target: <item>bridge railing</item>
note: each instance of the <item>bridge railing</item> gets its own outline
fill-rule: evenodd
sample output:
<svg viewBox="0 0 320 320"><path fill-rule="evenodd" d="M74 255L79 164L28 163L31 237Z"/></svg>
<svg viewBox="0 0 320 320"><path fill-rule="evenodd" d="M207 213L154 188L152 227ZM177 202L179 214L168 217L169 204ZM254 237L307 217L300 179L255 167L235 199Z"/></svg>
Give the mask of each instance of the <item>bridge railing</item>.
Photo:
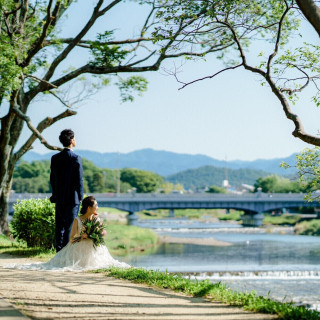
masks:
<svg viewBox="0 0 320 320"><path fill-rule="evenodd" d="M108 199L131 200L135 199L140 200L156 200L154 199L163 200L191 200L195 199L204 200L211 200L218 199L223 201L228 200L246 199L251 200L259 198L260 199L278 200L285 199L292 199L303 200L306 194L300 193L263 193L256 193L234 194L214 194L210 193L174 194L145 193L128 193L124 194L110 193L100 193L92 194L98 201L101 199L107 200ZM44 198L48 198L52 195L48 193L12 193L10 196L10 202L14 202L18 200L37 198L43 199Z"/></svg>

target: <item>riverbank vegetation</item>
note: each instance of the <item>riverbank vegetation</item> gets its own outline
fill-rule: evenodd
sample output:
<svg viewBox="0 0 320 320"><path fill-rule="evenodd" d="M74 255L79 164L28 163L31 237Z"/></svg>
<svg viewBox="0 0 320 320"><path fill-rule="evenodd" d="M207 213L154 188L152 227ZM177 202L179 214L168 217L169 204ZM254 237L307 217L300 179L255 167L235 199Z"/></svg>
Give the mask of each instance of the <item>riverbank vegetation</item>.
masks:
<svg viewBox="0 0 320 320"><path fill-rule="evenodd" d="M301 235L320 236L320 221L315 219L314 220L308 221L304 221L300 223L298 223L295 227L295 233Z"/></svg>
<svg viewBox="0 0 320 320"><path fill-rule="evenodd" d="M241 217L244 213L243 211L233 210L231 209L227 214L225 209L176 209L174 212L174 217L182 219L191 219L203 221L232 221L241 224ZM265 214L263 221L263 225L268 226L296 226L295 230L297 234L314 235L320 235L320 223L318 224L317 220L300 222L303 218L301 215L297 214L284 213L286 214L277 215ZM156 210L145 210L137 213L140 219L164 219L169 217L170 212L166 209L160 209ZM99 208L99 212L103 213L107 212L115 215L119 213L119 221L121 213L122 217L127 214L126 212L111 208ZM305 211L305 208L298 208L297 211Z"/></svg>
<svg viewBox="0 0 320 320"><path fill-rule="evenodd" d="M135 226L131 226L118 224L107 224L106 229L108 234L105 240L107 247L112 255L118 256L122 256L131 253L149 253L156 249L159 243L159 238L157 234L151 230Z"/></svg>
<svg viewBox="0 0 320 320"><path fill-rule="evenodd" d="M263 222L264 225L287 225L291 226L295 225L301 220L301 216L297 215L284 214L280 216L277 216L265 215Z"/></svg>
<svg viewBox="0 0 320 320"><path fill-rule="evenodd" d="M211 219L218 221L219 220L233 220L240 221L240 218L244 211L239 211L231 209L227 214L225 209L174 209L174 217L179 218L194 219L205 220L207 221ZM171 210L165 209L159 209L157 210L145 210L137 213L140 219L157 219L168 218ZM104 207L105 211L109 211L109 208L105 208Z"/></svg>
<svg viewBox="0 0 320 320"><path fill-rule="evenodd" d="M105 242L108 249L113 256L122 256L129 253L134 254L138 254L149 253L156 249L159 243L159 236L151 230L134 226L122 225L109 223L105 226L108 234L105 239ZM50 249L37 246L28 246L25 241L18 241L4 235L0 235L0 253L5 253L13 255L38 258L45 260L52 258L55 254L55 249L51 248Z"/></svg>
<svg viewBox="0 0 320 320"><path fill-rule="evenodd" d="M11 239L1 234L0 243L0 253L4 252L17 255L22 255L27 257L48 258L52 257L55 253L54 246L54 235L55 225L54 221L55 211L55 206L47 199L30 199L17 202L14 206L15 213L10 225ZM108 248L113 255L124 255L130 253L140 253L152 250L156 248L159 241L158 236L153 231L135 226L130 226L125 224L119 225L120 221L104 221L108 234L105 241ZM114 214L122 211L113 209Z"/></svg>
<svg viewBox="0 0 320 320"><path fill-rule="evenodd" d="M99 270L94 272L103 272L108 276L132 281L136 283L141 283L150 285L157 288L162 288L169 289L196 297L204 297L231 305L243 307L245 310L278 315L279 319L290 320L320 320L320 313L316 311L307 309L303 306L296 306L292 303L283 303L275 301L267 297L258 296L255 292L244 293L231 290L220 282L216 283L212 283L208 280L198 281L193 281L178 274L170 274L166 272L162 272L137 268L126 269L112 268L111 269Z"/></svg>

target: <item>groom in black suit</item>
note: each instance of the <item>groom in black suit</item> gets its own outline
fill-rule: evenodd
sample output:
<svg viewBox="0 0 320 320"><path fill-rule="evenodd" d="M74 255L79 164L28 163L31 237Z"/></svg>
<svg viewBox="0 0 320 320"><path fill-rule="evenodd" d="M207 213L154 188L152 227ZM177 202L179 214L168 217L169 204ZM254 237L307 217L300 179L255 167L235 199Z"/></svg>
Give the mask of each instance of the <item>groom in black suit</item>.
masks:
<svg viewBox="0 0 320 320"><path fill-rule="evenodd" d="M50 181L52 188L52 195L50 199L51 202L56 204L55 222L56 226L56 251L59 251L68 244L73 221L78 214L80 203L83 197L82 165L80 156L76 155L73 151L72 148L76 146L76 142L73 131L69 129L64 129L58 138L64 147L64 150L52 156L51 161L51 168Z"/></svg>

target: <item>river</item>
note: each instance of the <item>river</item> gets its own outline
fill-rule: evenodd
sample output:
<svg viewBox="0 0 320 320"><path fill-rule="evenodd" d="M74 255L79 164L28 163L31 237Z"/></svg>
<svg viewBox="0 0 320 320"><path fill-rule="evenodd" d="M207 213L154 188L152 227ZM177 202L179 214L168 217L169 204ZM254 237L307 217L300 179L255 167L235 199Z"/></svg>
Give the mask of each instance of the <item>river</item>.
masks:
<svg viewBox="0 0 320 320"><path fill-rule="evenodd" d="M320 237L294 235L292 228L283 228L278 229L281 233L270 233L269 229L255 228L244 228L236 224L203 222L181 219L164 219L160 220L142 220L137 223L141 226L154 229L159 235L164 236L190 238L212 238L233 244L229 246L210 246L186 244L163 243L152 255L128 256L127 262L137 267L173 272L182 272L193 278L201 279L209 279L213 282L221 281L233 289L241 291L255 291L260 295L267 296L280 301L292 301L298 305L302 304L314 309L320 310Z"/></svg>

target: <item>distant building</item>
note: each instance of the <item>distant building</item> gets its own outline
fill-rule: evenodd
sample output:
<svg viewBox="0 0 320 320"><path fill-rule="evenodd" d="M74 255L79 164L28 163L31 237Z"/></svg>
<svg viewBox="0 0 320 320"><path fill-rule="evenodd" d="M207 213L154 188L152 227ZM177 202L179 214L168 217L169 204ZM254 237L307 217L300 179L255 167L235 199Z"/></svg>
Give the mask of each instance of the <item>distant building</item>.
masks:
<svg viewBox="0 0 320 320"><path fill-rule="evenodd" d="M228 180L223 180L222 185L222 187L226 188L230 188L231 186L229 184Z"/></svg>
<svg viewBox="0 0 320 320"><path fill-rule="evenodd" d="M237 187L237 191L238 191L242 193L246 193L253 192L254 190L254 186L246 184L241 184L241 185Z"/></svg>

